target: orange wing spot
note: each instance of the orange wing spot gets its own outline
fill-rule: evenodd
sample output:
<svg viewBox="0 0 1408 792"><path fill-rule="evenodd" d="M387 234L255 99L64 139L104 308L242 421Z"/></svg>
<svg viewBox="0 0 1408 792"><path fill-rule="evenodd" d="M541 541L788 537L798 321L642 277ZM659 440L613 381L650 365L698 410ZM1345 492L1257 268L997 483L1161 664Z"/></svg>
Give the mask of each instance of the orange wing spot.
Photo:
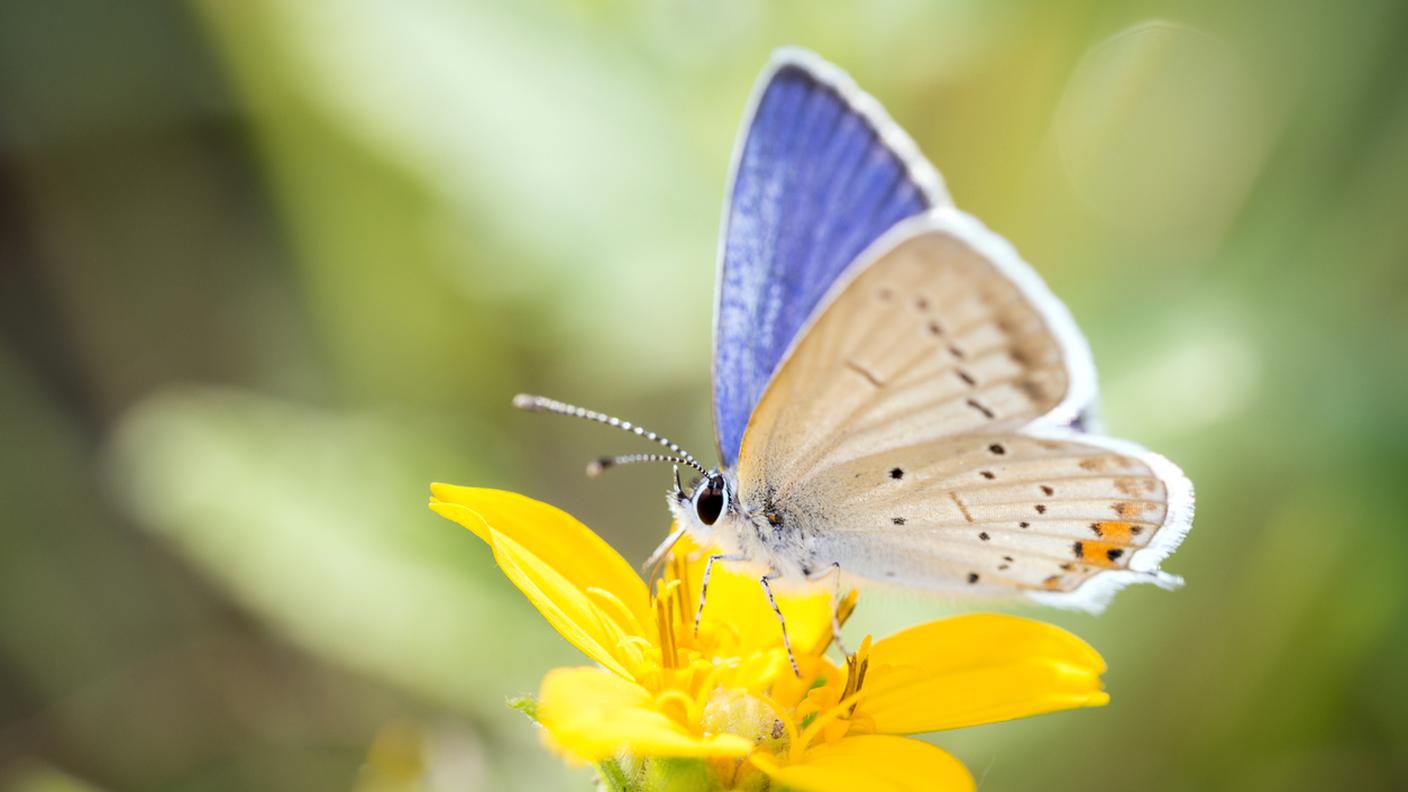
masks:
<svg viewBox="0 0 1408 792"><path fill-rule="evenodd" d="M1051 575L1043 580L1042 584L1045 589L1052 590L1062 588L1062 575Z"/></svg>
<svg viewBox="0 0 1408 792"><path fill-rule="evenodd" d="M1092 472L1098 472L1106 469L1116 463L1116 458L1109 455L1095 455L1084 459L1078 464L1082 469Z"/></svg>
<svg viewBox="0 0 1408 792"><path fill-rule="evenodd" d="M1154 482L1149 479L1127 478L1121 478L1115 480L1114 484L1117 489L1124 494L1130 497L1135 497L1141 494L1146 494L1153 493L1155 489Z"/></svg>
<svg viewBox="0 0 1408 792"><path fill-rule="evenodd" d="M1086 563L1105 568L1115 568L1120 566L1128 552L1125 548L1113 542L1099 541L1083 541L1081 545L1080 559Z"/></svg>
<svg viewBox="0 0 1408 792"><path fill-rule="evenodd" d="M1131 539L1133 532L1133 525L1123 522L1099 522L1091 524L1092 529L1096 535L1106 542L1117 544L1127 544Z"/></svg>
<svg viewBox="0 0 1408 792"><path fill-rule="evenodd" d="M1123 502L1113 504L1112 508L1118 516L1127 520L1136 518L1144 512L1156 508L1155 504L1144 502Z"/></svg>

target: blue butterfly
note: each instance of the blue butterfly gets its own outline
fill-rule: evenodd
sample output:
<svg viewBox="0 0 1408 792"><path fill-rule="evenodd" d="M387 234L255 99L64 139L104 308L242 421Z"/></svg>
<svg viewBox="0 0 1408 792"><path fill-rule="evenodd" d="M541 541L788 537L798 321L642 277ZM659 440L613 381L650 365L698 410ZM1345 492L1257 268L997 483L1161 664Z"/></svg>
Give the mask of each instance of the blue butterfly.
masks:
<svg viewBox="0 0 1408 792"><path fill-rule="evenodd" d="M576 415L623 428L665 445L671 452L599 459L593 471L629 462L669 461L678 467L669 503L678 527L652 558L659 559L683 533L721 550L710 558L702 585L716 561L754 564L770 601L773 580L834 580L936 590L1020 595L1051 605L1100 610L1122 586L1139 581L1175 588L1182 580L1158 569L1192 525L1193 494L1190 482L1172 462L1130 443L1088 433L1096 395L1095 370L1087 344L1067 310L1007 242L952 205L940 176L885 111L841 70L810 52L789 47L776 53L759 80L735 152L720 241L713 381L719 468L707 469L676 444L628 422L541 397L519 396L520 408ZM702 477L688 490L679 482L678 466L692 466Z"/></svg>

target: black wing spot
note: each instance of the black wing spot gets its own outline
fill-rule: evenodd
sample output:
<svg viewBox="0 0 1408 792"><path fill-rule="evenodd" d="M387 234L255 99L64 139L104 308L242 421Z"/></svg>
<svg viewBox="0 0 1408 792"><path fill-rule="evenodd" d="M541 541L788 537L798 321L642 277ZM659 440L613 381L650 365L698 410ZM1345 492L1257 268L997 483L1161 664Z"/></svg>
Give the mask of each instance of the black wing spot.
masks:
<svg viewBox="0 0 1408 792"><path fill-rule="evenodd" d="M1054 490L1051 486L1047 485L1041 485L1040 489L1045 495L1050 496L1054 494Z"/></svg>
<svg viewBox="0 0 1408 792"><path fill-rule="evenodd" d="M986 542L990 540L989 534L985 531L978 533L979 540Z"/></svg>
<svg viewBox="0 0 1408 792"><path fill-rule="evenodd" d="M1035 505L1035 510L1040 514L1045 514L1047 509L1045 505L1041 504Z"/></svg>
<svg viewBox="0 0 1408 792"><path fill-rule="evenodd" d="M927 325L927 330L931 335L936 336L943 334L943 327L938 321L930 321Z"/></svg>
<svg viewBox="0 0 1408 792"><path fill-rule="evenodd" d="M929 307L929 303L926 297L921 295L915 299L914 303L917 310L921 311L927 311Z"/></svg>
<svg viewBox="0 0 1408 792"><path fill-rule="evenodd" d="M1081 558L1083 555L1084 545L1083 541L1075 541L1073 544L1073 551L1076 558Z"/></svg>
<svg viewBox="0 0 1408 792"><path fill-rule="evenodd" d="M877 388L882 388L885 384L878 376L863 366L851 360L847 360L844 365L852 371L860 375L864 378L873 386Z"/></svg>
<svg viewBox="0 0 1408 792"><path fill-rule="evenodd" d="M990 409L974 399L970 398L966 400L966 405L978 411L988 419L992 419L995 418L995 413Z"/></svg>
<svg viewBox="0 0 1408 792"><path fill-rule="evenodd" d="M1131 533L1135 535L1142 533L1143 527L1138 525L1131 525Z"/></svg>
<svg viewBox="0 0 1408 792"><path fill-rule="evenodd" d="M1098 537L1103 536L1103 529L1100 523L1096 522L1091 524L1091 529L1094 534Z"/></svg>
<svg viewBox="0 0 1408 792"><path fill-rule="evenodd" d="M1010 564L1002 564L997 567L997 571L1005 571L1010 568Z"/></svg>
<svg viewBox="0 0 1408 792"><path fill-rule="evenodd" d="M991 480L995 479L995 475L992 471L984 470L979 473L984 479Z"/></svg>
<svg viewBox="0 0 1408 792"><path fill-rule="evenodd" d="M959 378L968 385L971 386L976 385L976 380L967 372L961 369L957 369L956 373Z"/></svg>
<svg viewBox="0 0 1408 792"><path fill-rule="evenodd" d="M1004 555L1003 560L1009 563L1010 563L1014 562L1014 558L1012 556L1008 555Z"/></svg>
<svg viewBox="0 0 1408 792"><path fill-rule="evenodd" d="M1109 561L1113 562L1119 559L1124 554L1124 550L1120 548L1113 548L1108 550L1106 554Z"/></svg>
<svg viewBox="0 0 1408 792"><path fill-rule="evenodd" d="M898 526L902 526L906 524L906 518L902 517L892 517L892 523Z"/></svg>
<svg viewBox="0 0 1408 792"><path fill-rule="evenodd" d="M961 360L965 358L964 352L955 345L950 345L947 350L953 358Z"/></svg>
<svg viewBox="0 0 1408 792"><path fill-rule="evenodd" d="M904 475L904 471L898 467L890 469L889 474L892 479L902 479Z"/></svg>
<svg viewBox="0 0 1408 792"><path fill-rule="evenodd" d="M1030 527L1030 523L1026 521L1020 521L1019 524L1019 528L1026 529Z"/></svg>
<svg viewBox="0 0 1408 792"><path fill-rule="evenodd" d="M998 443L993 443L987 448L993 455L1004 455L1006 451L1005 447Z"/></svg>
<svg viewBox="0 0 1408 792"><path fill-rule="evenodd" d="M969 584L976 584L980 579L978 573L969 573L967 580Z"/></svg>

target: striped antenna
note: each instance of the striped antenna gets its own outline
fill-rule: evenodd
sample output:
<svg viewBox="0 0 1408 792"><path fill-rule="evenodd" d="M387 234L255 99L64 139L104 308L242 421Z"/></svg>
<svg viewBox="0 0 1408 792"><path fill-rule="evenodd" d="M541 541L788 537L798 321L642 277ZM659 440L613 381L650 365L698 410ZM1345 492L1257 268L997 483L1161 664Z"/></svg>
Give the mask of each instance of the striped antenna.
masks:
<svg viewBox="0 0 1408 792"><path fill-rule="evenodd" d="M513 398L513 406L526 411L559 414L597 422L635 434L665 447L674 453L675 457L660 455L631 455L627 457L607 457L592 464L600 466L596 474L615 464L627 464L631 462L658 461L670 461L688 466L707 476L707 471L691 454L669 439L641 427L615 417L542 396L519 394ZM587 469L591 476L592 465Z"/></svg>
<svg viewBox="0 0 1408 792"><path fill-rule="evenodd" d="M677 465L689 465L690 461L678 456L652 453L622 455L598 458L587 465L586 473L590 477L597 477L608 469L623 465L650 462L669 462Z"/></svg>

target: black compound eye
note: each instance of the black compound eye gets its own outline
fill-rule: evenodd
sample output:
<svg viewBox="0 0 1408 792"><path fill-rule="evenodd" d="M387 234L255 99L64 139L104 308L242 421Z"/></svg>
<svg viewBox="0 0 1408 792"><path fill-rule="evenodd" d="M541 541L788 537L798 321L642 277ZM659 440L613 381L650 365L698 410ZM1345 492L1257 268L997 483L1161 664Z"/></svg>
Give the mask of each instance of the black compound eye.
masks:
<svg viewBox="0 0 1408 792"><path fill-rule="evenodd" d="M703 525L713 525L724 511L725 501L723 485L720 479L715 478L709 480L699 492L695 500L696 514Z"/></svg>

